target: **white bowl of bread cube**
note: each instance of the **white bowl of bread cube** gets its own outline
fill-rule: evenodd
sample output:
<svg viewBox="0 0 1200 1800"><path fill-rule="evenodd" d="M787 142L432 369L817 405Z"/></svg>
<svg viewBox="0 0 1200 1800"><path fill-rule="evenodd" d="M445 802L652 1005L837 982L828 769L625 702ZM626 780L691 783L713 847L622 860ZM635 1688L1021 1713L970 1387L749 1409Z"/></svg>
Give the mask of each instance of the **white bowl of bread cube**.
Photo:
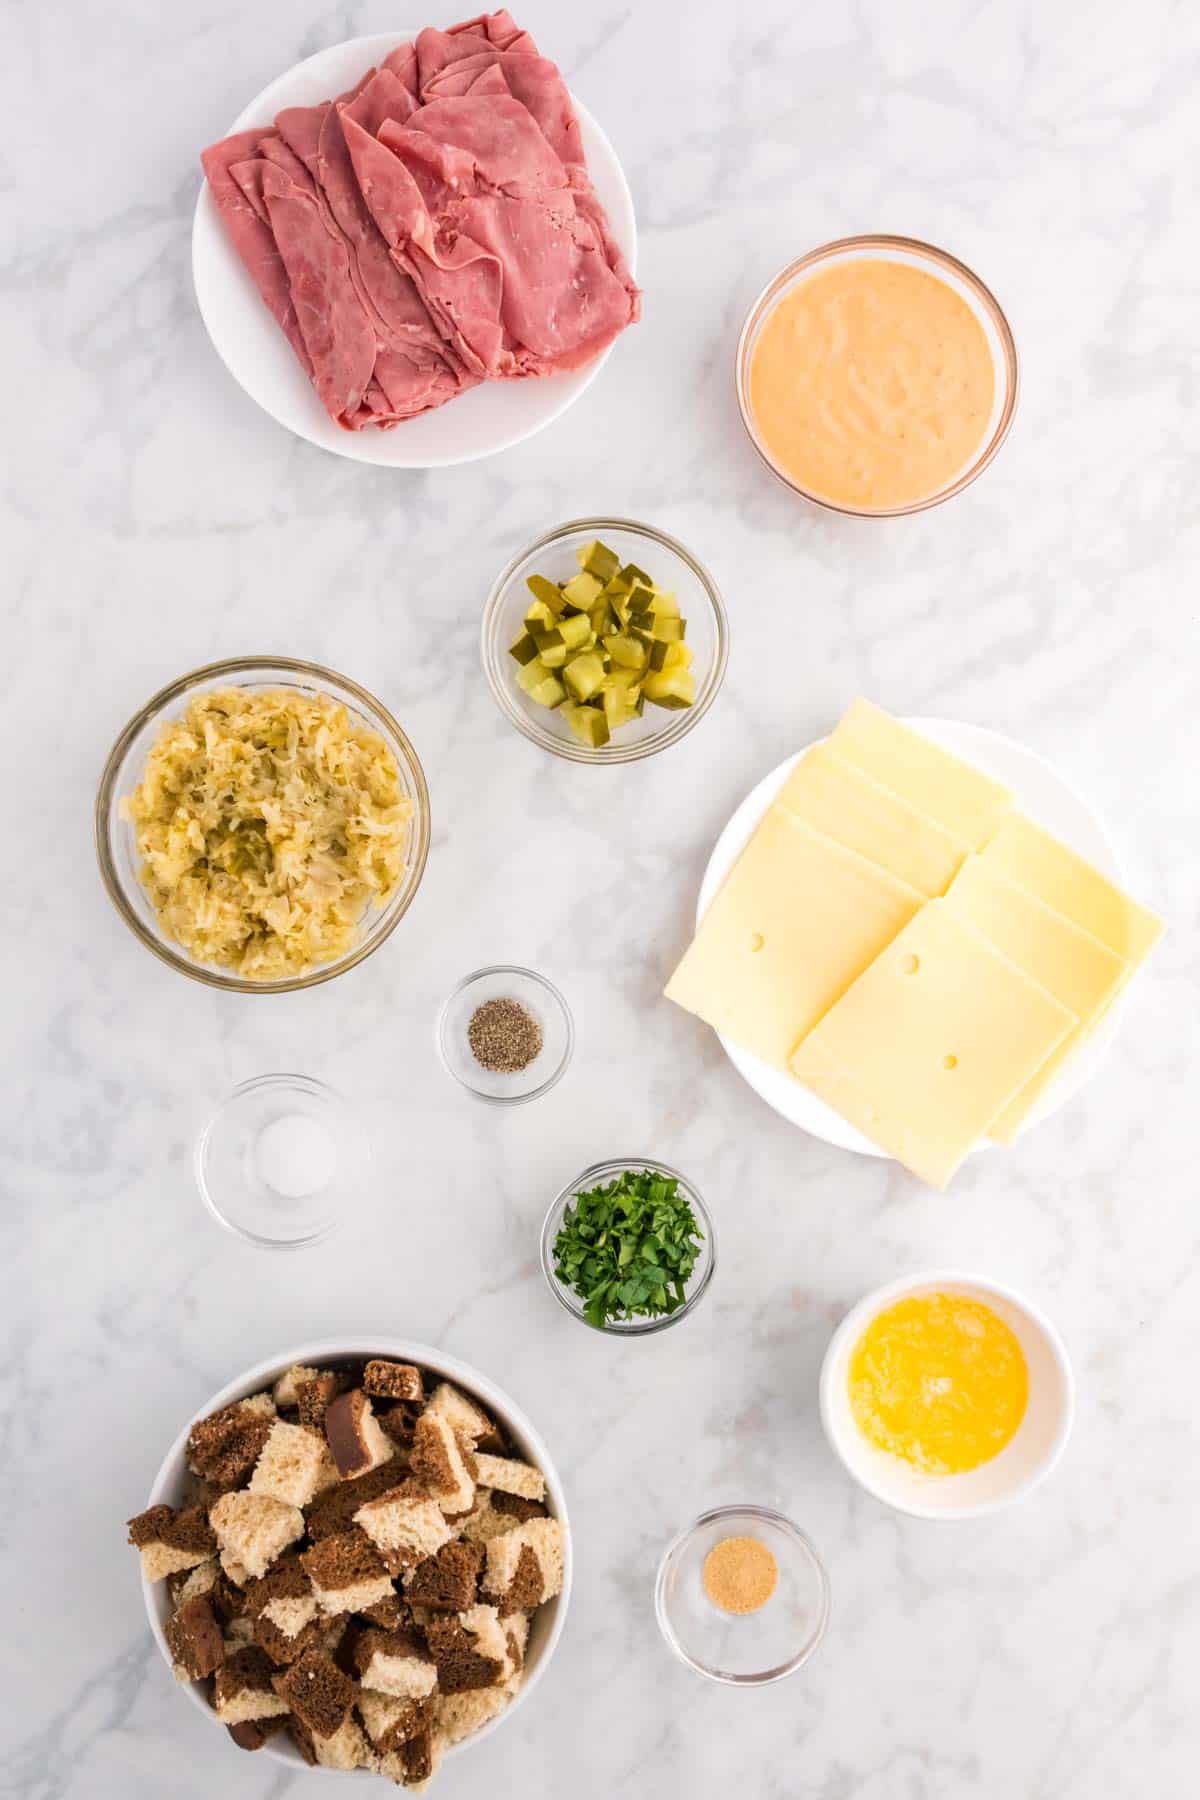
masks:
<svg viewBox="0 0 1200 1800"><path fill-rule="evenodd" d="M564 1492L546 1446L526 1416L500 1388L473 1368L425 1344L375 1338L306 1343L244 1371L200 1408L168 1451L129 1539L139 1547L146 1612L163 1657L194 1704L238 1744L289 1764L381 1772L402 1786L423 1787L444 1756L483 1739L528 1698L557 1647L571 1594L572 1562Z"/></svg>

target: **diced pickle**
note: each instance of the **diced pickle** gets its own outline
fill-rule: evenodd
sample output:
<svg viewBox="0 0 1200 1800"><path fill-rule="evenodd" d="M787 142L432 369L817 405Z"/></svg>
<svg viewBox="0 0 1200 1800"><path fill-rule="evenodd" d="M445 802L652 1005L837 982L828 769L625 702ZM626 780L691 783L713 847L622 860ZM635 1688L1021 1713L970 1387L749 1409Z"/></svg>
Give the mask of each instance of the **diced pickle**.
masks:
<svg viewBox="0 0 1200 1800"><path fill-rule="evenodd" d="M569 650L577 650L583 647L591 634L590 622L585 612L566 616L559 621L558 630L562 640Z"/></svg>
<svg viewBox="0 0 1200 1800"><path fill-rule="evenodd" d="M517 662L523 666L531 662L538 654L537 646L527 632L523 632L510 649L509 653Z"/></svg>
<svg viewBox="0 0 1200 1800"><path fill-rule="evenodd" d="M643 685L643 691L647 700L662 707L674 710L685 709L695 703L695 681L690 669L674 668L649 673Z"/></svg>
<svg viewBox="0 0 1200 1800"><path fill-rule="evenodd" d="M638 639L626 633L607 636L603 642L614 663L622 667L639 670L645 667L647 660L647 652L645 644Z"/></svg>
<svg viewBox="0 0 1200 1800"><path fill-rule="evenodd" d="M567 694L564 685L553 672L546 671L541 682L529 690L530 698L547 708L556 708L566 700Z"/></svg>
<svg viewBox="0 0 1200 1800"><path fill-rule="evenodd" d="M637 584L653 589L653 584L650 577L635 564L630 563L623 566L619 572L621 579L631 587Z"/></svg>
<svg viewBox="0 0 1200 1800"><path fill-rule="evenodd" d="M663 668L670 669L679 667L688 669L692 666L693 658L693 653L690 647L684 642L666 643L660 646L664 653Z"/></svg>
<svg viewBox="0 0 1200 1800"><path fill-rule="evenodd" d="M539 575L535 574L527 577L526 585L536 601L544 605L556 616L562 609L562 594L557 584Z"/></svg>
<svg viewBox="0 0 1200 1800"><path fill-rule="evenodd" d="M680 610L677 596L672 592L656 590L654 595L653 609L657 616L664 616L680 617Z"/></svg>
<svg viewBox="0 0 1200 1800"><path fill-rule="evenodd" d="M585 701L600 689L605 679L605 672L602 659L593 652L587 652L572 659L564 668L563 679L572 697L578 701Z"/></svg>
<svg viewBox="0 0 1200 1800"><path fill-rule="evenodd" d="M544 603L540 601L534 601L526 612L524 622L527 628L531 630L535 625L547 629L554 628L557 624L560 615Z"/></svg>
<svg viewBox="0 0 1200 1800"><path fill-rule="evenodd" d="M686 632L686 622L681 617L656 616L653 628L653 634L656 639L663 642L675 642L684 640Z"/></svg>
<svg viewBox="0 0 1200 1800"><path fill-rule="evenodd" d="M557 624L550 627L535 624L530 626L530 634L540 655L544 655L548 651L564 644L565 640L562 633Z"/></svg>
<svg viewBox="0 0 1200 1800"><path fill-rule="evenodd" d="M579 611L585 611L596 602L603 590L603 584L594 576L583 570L564 585L562 595L564 602Z"/></svg>
<svg viewBox="0 0 1200 1800"><path fill-rule="evenodd" d="M576 551L576 556L581 569L602 583L608 582L616 574L620 566L618 555L598 540L594 540Z"/></svg>

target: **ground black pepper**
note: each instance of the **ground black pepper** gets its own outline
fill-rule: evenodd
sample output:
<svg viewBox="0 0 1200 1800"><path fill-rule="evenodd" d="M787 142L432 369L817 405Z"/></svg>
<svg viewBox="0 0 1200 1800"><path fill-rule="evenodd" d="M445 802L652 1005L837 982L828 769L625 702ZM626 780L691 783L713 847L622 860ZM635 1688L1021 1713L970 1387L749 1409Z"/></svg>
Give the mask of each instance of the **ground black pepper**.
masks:
<svg viewBox="0 0 1200 1800"><path fill-rule="evenodd" d="M496 998L482 1003L473 1013L468 1026L468 1043L477 1061L484 1069L494 1073L518 1073L530 1065L542 1050L543 1036L540 1024L520 1003L510 998Z"/></svg>

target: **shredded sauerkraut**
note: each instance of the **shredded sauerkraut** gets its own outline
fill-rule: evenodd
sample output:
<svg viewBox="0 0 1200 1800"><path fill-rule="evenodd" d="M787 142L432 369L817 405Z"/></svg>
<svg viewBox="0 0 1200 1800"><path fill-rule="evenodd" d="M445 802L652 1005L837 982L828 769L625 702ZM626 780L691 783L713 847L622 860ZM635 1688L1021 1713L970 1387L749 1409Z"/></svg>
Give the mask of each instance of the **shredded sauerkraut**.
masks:
<svg viewBox="0 0 1200 1800"><path fill-rule="evenodd" d="M229 688L196 695L181 718L166 724L148 756L140 784L121 804L122 815L135 825L142 878L164 931L197 961L216 964L254 982L296 976L351 949L368 908L384 906L402 878L412 803L403 791L399 767L386 741L328 694Z"/></svg>

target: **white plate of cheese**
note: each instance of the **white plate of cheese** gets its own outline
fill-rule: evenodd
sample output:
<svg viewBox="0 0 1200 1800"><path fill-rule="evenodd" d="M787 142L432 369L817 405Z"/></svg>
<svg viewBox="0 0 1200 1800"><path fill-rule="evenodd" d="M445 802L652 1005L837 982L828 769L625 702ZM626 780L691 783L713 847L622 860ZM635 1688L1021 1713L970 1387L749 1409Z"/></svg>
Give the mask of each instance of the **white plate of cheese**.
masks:
<svg viewBox="0 0 1200 1800"><path fill-rule="evenodd" d="M1011 790L1015 805L1114 883L1122 884L1122 870L1102 824L1092 810L1042 757L996 731L952 720L908 718L903 723ZM724 1051L743 1078L776 1112L811 1135L840 1148L877 1158L888 1154L792 1077L718 1032ZM703 878L697 905L697 926L796 766L815 744L786 759L759 782L735 811L716 843ZM1118 997L1030 1108L1024 1126L1049 1116L1075 1094L1098 1068L1118 1029L1122 1002ZM990 1140L982 1137L975 1148L990 1147Z"/></svg>

